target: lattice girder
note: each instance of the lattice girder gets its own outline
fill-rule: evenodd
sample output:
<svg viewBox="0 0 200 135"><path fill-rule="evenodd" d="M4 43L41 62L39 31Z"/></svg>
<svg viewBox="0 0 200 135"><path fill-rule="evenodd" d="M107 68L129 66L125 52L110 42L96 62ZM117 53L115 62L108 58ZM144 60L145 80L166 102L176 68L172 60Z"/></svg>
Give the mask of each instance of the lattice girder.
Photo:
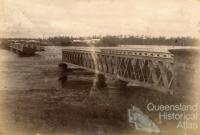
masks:
<svg viewBox="0 0 200 135"><path fill-rule="evenodd" d="M64 62L78 66L86 69L104 74L109 76L116 77L119 79L139 85L150 88L159 90L163 92L167 92L173 90L173 81L174 77L173 58L166 58L160 57L162 58L156 57L156 58L148 56L125 55L123 54L108 54L100 52L82 51L76 50L72 50L68 49L70 50L64 50L63 53L63 62Z"/></svg>

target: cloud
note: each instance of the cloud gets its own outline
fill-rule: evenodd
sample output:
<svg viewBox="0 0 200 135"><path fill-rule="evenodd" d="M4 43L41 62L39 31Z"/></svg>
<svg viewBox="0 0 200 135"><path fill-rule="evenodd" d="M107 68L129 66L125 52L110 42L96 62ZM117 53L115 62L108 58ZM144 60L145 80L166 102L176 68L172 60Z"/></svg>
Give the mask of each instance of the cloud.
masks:
<svg viewBox="0 0 200 135"><path fill-rule="evenodd" d="M193 36L198 37L198 22L200 19L200 2L196 0L122 0L59 0L55 1L45 0L4 0L6 8L4 19L5 20L0 22L0 26L5 26L3 31L6 35L19 36L41 36L42 34L49 35L61 35L65 34L72 35L83 35L104 34L102 35L111 34L139 34L139 35L143 34L157 36L161 35L168 36Z"/></svg>

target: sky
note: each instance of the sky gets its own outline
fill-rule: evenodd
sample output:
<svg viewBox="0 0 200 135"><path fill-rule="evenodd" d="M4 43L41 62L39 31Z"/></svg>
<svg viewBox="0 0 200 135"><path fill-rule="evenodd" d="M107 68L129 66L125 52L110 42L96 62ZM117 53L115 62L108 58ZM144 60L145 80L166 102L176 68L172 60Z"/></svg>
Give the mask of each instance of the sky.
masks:
<svg viewBox="0 0 200 135"><path fill-rule="evenodd" d="M81 36L104 35L134 35L157 36L168 36L166 37L183 36L200 37L200 16L200 0L0 0L0 24L0 37L37 37L60 36Z"/></svg>

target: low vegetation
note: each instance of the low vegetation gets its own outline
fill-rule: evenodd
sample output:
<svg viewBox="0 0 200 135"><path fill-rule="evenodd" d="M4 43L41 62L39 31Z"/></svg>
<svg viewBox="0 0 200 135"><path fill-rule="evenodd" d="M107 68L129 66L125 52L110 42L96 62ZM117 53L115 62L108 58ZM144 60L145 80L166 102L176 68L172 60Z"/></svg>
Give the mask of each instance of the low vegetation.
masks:
<svg viewBox="0 0 200 135"><path fill-rule="evenodd" d="M60 36L50 37L46 39L33 39L40 41L41 45L63 46L88 46L92 45L99 46L108 46L127 45L160 45L179 46L194 46L197 44L198 40L198 39L190 37L157 37L137 36L113 36L110 35L106 36L102 36L82 37L78 37ZM6 47L9 42L10 39L0 39L2 40L1 47ZM16 40L34 40L32 39L13 39Z"/></svg>

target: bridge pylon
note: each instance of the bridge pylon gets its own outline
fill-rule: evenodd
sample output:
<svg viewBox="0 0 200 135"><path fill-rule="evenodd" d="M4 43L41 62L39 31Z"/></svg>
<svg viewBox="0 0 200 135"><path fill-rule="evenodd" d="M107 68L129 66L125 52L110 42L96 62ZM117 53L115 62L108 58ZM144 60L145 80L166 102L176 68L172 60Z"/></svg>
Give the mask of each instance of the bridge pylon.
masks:
<svg viewBox="0 0 200 135"><path fill-rule="evenodd" d="M95 73L95 78L94 76L93 84L90 91L90 96L100 96L102 93L103 88L105 88L107 86L105 82L106 79L104 75L97 73Z"/></svg>
<svg viewBox="0 0 200 135"><path fill-rule="evenodd" d="M59 80L61 84L62 87L65 87L65 84L67 83L68 77L68 73L67 75L68 69L68 65L65 63L60 63L59 66Z"/></svg>

